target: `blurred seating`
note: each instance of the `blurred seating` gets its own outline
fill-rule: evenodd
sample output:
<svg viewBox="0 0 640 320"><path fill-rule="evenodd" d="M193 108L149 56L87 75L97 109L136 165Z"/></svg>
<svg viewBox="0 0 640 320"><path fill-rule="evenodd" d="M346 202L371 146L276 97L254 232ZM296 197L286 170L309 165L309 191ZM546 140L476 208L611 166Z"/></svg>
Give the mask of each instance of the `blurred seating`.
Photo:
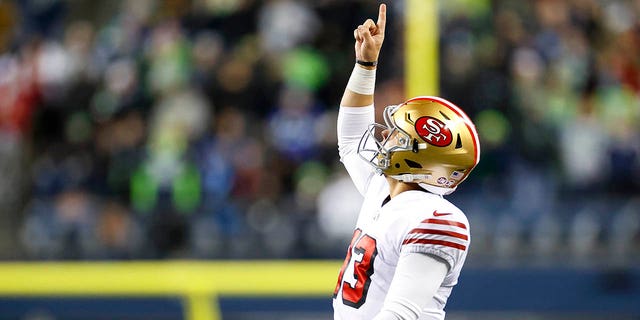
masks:
<svg viewBox="0 0 640 320"><path fill-rule="evenodd" d="M3 178L0 182L0 257L20 259L252 258L341 258L353 219L335 216L354 214L361 199L348 188L336 155L335 122L337 106L353 63L351 31L363 18L376 15L376 1L185 1L94 1L90 6L63 0L45 1L0 2L0 170ZM493 1L457 0L441 2L441 95L459 104L476 121L482 142L482 159L473 176L450 198L464 209L472 222L474 242L469 263L596 263L610 259L629 265L638 254L640 234L640 38L640 4L636 1ZM391 4L389 29L378 74L377 104L396 103L402 100L402 5Z"/></svg>

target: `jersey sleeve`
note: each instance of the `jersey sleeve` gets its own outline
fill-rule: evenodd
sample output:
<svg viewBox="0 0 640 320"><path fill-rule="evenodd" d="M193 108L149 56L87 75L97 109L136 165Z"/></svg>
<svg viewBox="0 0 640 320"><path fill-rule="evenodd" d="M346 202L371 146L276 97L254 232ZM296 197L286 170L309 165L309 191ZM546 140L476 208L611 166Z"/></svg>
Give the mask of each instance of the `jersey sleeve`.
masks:
<svg viewBox="0 0 640 320"><path fill-rule="evenodd" d="M338 147L340 158L356 187L361 194L365 194L368 183L375 174L375 172L371 166L359 157L357 153L358 145L363 134L369 125L375 121L375 113L373 105L364 107L340 107L337 124L338 143Z"/></svg>
<svg viewBox="0 0 640 320"><path fill-rule="evenodd" d="M420 253L406 253L400 256L388 293L387 293L384 304L380 314L378 314L373 320L390 320L395 319L391 316L396 316L401 320L418 319L430 300L424 297L433 297L437 292L447 273L447 269L446 264L436 258Z"/></svg>
<svg viewBox="0 0 640 320"><path fill-rule="evenodd" d="M463 262L464 257L469 246L470 240L468 222L464 221L458 221L449 216L441 217L430 217L421 221L408 232L403 239L401 252L415 252L427 254L439 258L448 264L449 269L453 269L458 263Z"/></svg>

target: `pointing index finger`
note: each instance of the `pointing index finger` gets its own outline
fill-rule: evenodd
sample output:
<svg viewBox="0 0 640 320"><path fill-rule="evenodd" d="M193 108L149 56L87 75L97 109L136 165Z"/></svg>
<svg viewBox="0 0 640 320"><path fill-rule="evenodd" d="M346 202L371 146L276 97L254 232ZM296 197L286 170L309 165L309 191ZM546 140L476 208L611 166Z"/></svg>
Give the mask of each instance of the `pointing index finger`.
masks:
<svg viewBox="0 0 640 320"><path fill-rule="evenodd" d="M379 13L377 23L376 23L378 28L380 32L384 34L386 23L386 6L384 3L380 5L379 9Z"/></svg>

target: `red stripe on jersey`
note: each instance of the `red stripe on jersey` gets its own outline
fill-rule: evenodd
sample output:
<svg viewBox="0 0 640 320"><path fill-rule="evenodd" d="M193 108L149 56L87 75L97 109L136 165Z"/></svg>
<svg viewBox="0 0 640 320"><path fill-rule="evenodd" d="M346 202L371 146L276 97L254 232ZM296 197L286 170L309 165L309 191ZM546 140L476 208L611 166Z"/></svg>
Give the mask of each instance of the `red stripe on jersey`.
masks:
<svg viewBox="0 0 640 320"><path fill-rule="evenodd" d="M449 236L465 240L468 240L468 236L464 234L459 233L450 231L431 229L427 229L417 228L412 230L408 233L413 234L427 234L442 235Z"/></svg>
<svg viewBox="0 0 640 320"><path fill-rule="evenodd" d="M443 240L425 239L407 239L403 241L403 245L408 244L430 244L447 246L453 248L465 251L467 246L456 243L448 241Z"/></svg>
<svg viewBox="0 0 640 320"><path fill-rule="evenodd" d="M447 225L456 226L463 229L467 229L466 225L462 223L453 221L438 219L427 219L421 222L424 223L430 223L434 224Z"/></svg>

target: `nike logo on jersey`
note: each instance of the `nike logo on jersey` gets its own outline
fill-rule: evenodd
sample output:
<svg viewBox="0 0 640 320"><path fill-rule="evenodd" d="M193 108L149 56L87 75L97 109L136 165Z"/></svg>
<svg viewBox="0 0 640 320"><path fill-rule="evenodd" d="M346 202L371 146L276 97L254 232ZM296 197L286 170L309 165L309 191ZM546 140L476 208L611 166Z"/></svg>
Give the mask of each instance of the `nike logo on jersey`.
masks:
<svg viewBox="0 0 640 320"><path fill-rule="evenodd" d="M447 213L437 212L437 210L434 210L433 215L433 216L438 217L443 216L450 215L453 213Z"/></svg>

